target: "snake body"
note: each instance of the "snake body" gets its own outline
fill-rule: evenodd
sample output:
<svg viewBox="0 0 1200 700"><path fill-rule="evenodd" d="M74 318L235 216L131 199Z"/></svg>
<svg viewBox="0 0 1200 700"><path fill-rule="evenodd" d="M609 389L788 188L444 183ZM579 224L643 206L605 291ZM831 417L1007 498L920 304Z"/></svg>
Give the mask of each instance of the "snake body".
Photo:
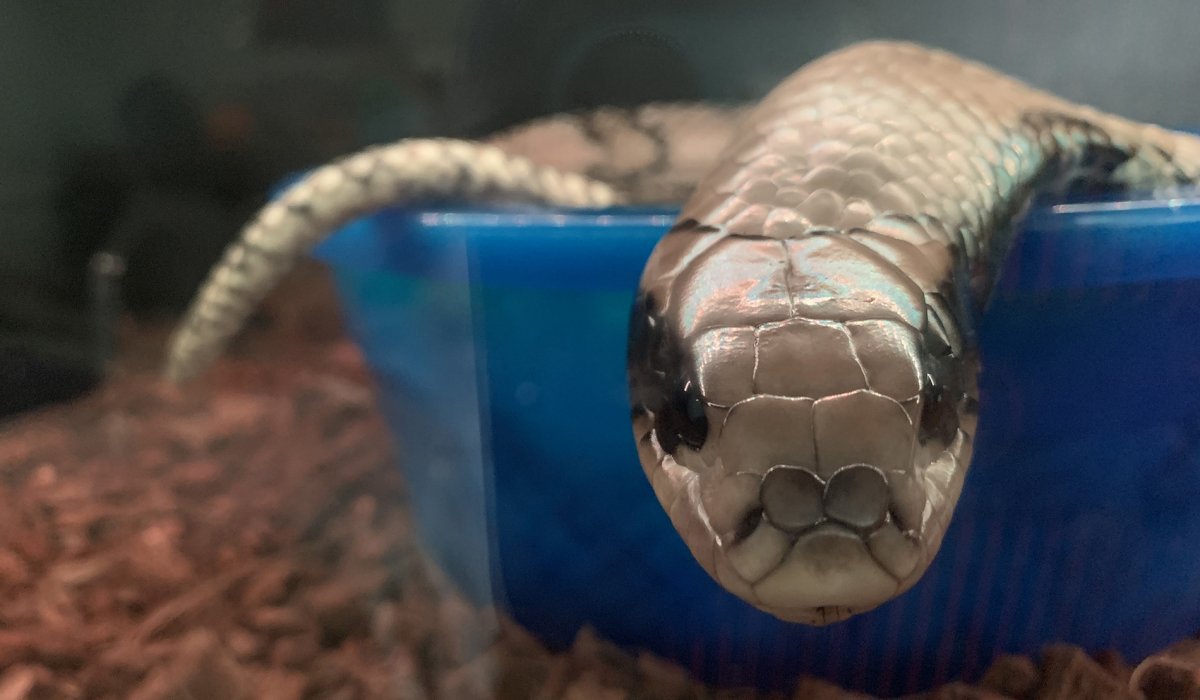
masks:
<svg viewBox="0 0 1200 700"><path fill-rule="evenodd" d="M211 361L298 255L351 217L385 205L444 196L530 200L570 206L686 199L678 223L658 243L644 269L631 319L628 364L633 426L641 463L664 509L702 567L726 589L777 618L822 625L874 608L913 586L932 561L949 523L970 461L978 407L975 323L1007 245L1014 220L1039 191L1081 187L1160 190L1200 180L1200 139L1078 106L949 53L898 42L868 42L837 51L806 65L753 106L726 108L647 107L541 120L477 144L444 140L414 141L373 149L317 170L265 209L216 267L174 339L167 374L186 379Z"/></svg>

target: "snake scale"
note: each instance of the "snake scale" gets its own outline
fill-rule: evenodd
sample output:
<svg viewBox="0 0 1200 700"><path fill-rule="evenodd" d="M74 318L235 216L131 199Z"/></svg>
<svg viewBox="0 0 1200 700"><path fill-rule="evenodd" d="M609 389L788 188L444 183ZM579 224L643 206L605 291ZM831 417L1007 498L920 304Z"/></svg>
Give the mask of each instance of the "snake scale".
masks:
<svg viewBox="0 0 1200 700"><path fill-rule="evenodd" d="M446 197L535 201L555 205L601 207L624 201L685 201L678 223L659 241L644 269L631 317L628 362L633 427L641 463L658 499L701 566L728 591L783 620L824 625L876 607L913 586L935 557L959 496L969 463L978 415L976 321L1017 219L1036 193L1082 187L1161 191L1200 179L1200 139L1076 105L949 53L902 42L874 41L843 48L805 65L752 107L657 106L542 119L483 141L415 140L374 148L316 170L262 210L214 269L173 340L166 374L181 381L212 361L266 293L309 247L353 217L387 205Z"/></svg>

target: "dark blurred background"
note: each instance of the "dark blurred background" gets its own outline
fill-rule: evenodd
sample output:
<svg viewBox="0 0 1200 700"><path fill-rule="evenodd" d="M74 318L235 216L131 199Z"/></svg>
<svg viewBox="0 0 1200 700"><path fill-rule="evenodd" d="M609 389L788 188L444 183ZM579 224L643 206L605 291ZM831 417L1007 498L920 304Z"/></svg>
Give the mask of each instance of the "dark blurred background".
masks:
<svg viewBox="0 0 1200 700"><path fill-rule="evenodd" d="M1176 125L1200 125L1200 60L1193 49L1200 5L1192 0L1059 0L982 0L899 3L886 0L685 1L473 0L119 0L102 4L0 0L0 232L0 414L80 392L95 382L110 344L106 335L114 308L147 318L177 314L218 254L281 176L370 144L412 135L478 135L546 112L604 104L630 104L653 100L752 100L808 59L857 39L879 37L912 38L977 58L1066 96L1134 117Z"/></svg>

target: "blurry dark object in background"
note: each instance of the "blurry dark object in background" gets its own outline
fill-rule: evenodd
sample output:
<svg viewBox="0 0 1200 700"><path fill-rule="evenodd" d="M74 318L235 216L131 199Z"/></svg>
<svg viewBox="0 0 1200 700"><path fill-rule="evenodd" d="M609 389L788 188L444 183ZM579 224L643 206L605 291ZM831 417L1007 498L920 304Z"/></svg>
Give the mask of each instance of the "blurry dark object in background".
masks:
<svg viewBox="0 0 1200 700"><path fill-rule="evenodd" d="M61 183L55 196L54 209L61 231L61 263L63 270L58 274L61 300L69 305L78 307L84 303L86 292L86 275L82 274L92 253L104 244L106 239L124 212L130 196L132 178L126 161L112 150L95 148L81 149L65 157L61 166Z"/></svg>
<svg viewBox="0 0 1200 700"><path fill-rule="evenodd" d="M657 101L699 101L702 93L692 65L668 38L650 32L633 31L608 36L590 46L576 62L565 86L564 106L568 109L580 109L605 105L629 107Z"/></svg>
<svg viewBox="0 0 1200 700"><path fill-rule="evenodd" d="M214 113L205 115L192 96L168 77L153 75L136 80L123 94L118 105L120 148L113 150L90 149L67 159L57 210L63 230L64 300L77 305L85 301L88 260L102 248L126 259L128 272L122 285L124 302L137 315L178 314L211 265L236 233L246 214L258 204L269 180L256 163L247 145L254 118L233 106L223 105Z"/></svg>
<svg viewBox="0 0 1200 700"><path fill-rule="evenodd" d="M233 124L232 107L219 105L219 118L205 113L190 94L169 78L151 75L135 81L121 97L118 112L122 152L128 158L135 186L153 189L196 191L223 205L236 204L256 183L251 173L252 167L245 152L252 124ZM211 136L217 136L222 140L214 141Z"/></svg>
<svg viewBox="0 0 1200 700"><path fill-rule="evenodd" d="M200 113L191 96L170 78L162 75L149 75L133 82L120 99L118 107L118 117L122 138L128 146L136 150L187 150L197 148L202 135Z"/></svg>
<svg viewBox="0 0 1200 700"><path fill-rule="evenodd" d="M0 416L74 398L99 383L112 350L112 326L123 309L141 318L175 315L181 312L213 263L252 210L260 204L271 178L253 153L250 142L254 127L253 117L235 105L220 105L208 114L181 84L162 75L148 75L134 81L121 94L116 105L119 141L113 146L67 147L60 161L58 187L52 201L59 228L59 247L48 279L31 279L0 301ZM92 264L97 255L116 262L120 271L98 278Z"/></svg>
<svg viewBox="0 0 1200 700"><path fill-rule="evenodd" d="M258 4L254 27L255 41L262 45L279 45L324 48L382 43L389 39L388 28L390 24L386 5L380 0L341 0L334 2L327 0L261 0Z"/></svg>
<svg viewBox="0 0 1200 700"><path fill-rule="evenodd" d="M65 357L40 349L35 350L29 347L0 345L0 400L0 419L50 403L72 399L92 389L100 380L98 369L71 357Z"/></svg>
<svg viewBox="0 0 1200 700"><path fill-rule="evenodd" d="M625 106L657 101L696 101L724 95L706 95L688 51L695 51L655 25L653 10L637 3L596 3L532 0L525 2L491 2L478 4L473 16L454 83L456 90L451 103L452 113L458 121L456 131L475 137L539 116L557 112L612 105Z"/></svg>

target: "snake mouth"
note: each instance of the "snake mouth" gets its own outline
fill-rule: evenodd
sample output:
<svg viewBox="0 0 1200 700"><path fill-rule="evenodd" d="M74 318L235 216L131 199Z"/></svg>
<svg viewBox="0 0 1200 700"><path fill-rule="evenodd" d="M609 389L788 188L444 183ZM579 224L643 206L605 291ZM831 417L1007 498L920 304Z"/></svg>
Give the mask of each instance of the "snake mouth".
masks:
<svg viewBox="0 0 1200 700"><path fill-rule="evenodd" d="M881 605L897 595L916 566L920 549L914 537L899 530L890 520L865 533L836 522L825 521L794 534L782 531L765 520L744 540L721 547L729 565L750 588L758 605L781 618L811 624L827 624Z"/></svg>
<svg viewBox="0 0 1200 700"><path fill-rule="evenodd" d="M718 538L718 547L730 569L753 594L757 604L781 618L813 624L827 624L877 606L896 596L913 576L920 559L920 540L897 508L886 475L874 467L858 464L841 468L827 480L804 468L778 466L759 478L758 495L735 529Z"/></svg>
<svg viewBox="0 0 1200 700"><path fill-rule="evenodd" d="M762 473L747 470L726 474L698 462L685 450L680 461L657 445L650 416L643 414L633 418L645 469L663 507L701 565L724 587L763 611L783 620L811 625L829 625L883 604L908 588L919 576L926 549L922 514L928 504L923 486L909 470L882 470L866 464L848 464L823 477L813 469L780 464Z"/></svg>

